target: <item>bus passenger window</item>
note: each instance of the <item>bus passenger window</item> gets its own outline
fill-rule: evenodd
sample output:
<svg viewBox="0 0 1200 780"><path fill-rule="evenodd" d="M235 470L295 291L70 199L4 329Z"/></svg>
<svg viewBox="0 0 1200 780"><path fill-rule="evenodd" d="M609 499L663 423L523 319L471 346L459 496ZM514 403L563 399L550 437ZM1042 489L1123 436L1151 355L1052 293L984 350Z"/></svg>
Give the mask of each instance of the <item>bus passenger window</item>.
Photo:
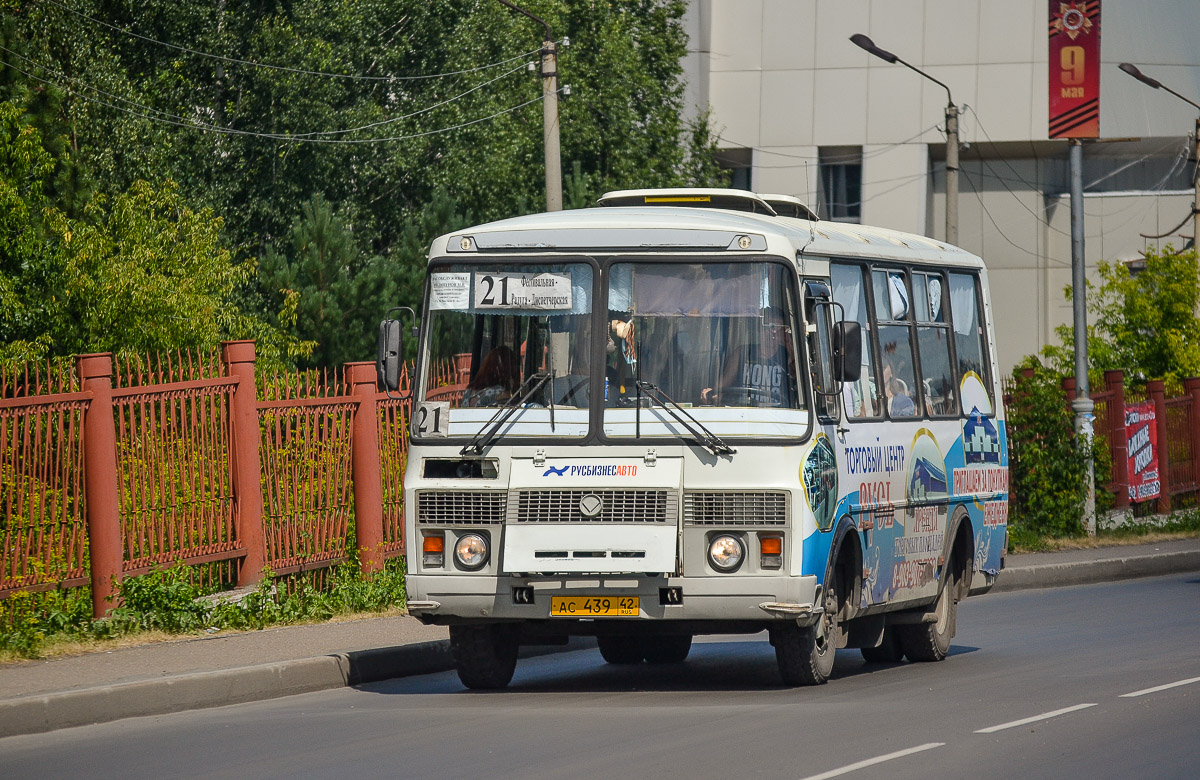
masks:
<svg viewBox="0 0 1200 780"><path fill-rule="evenodd" d="M913 292L913 306L917 327L917 341L922 377L922 388L925 401L924 414L931 416L957 415L956 384L952 375L949 330L944 317L944 284L941 274L914 272L912 276Z"/></svg>
<svg viewBox="0 0 1200 780"><path fill-rule="evenodd" d="M872 270L872 282L876 304L876 318L880 321L878 338L881 352L882 366L881 376L887 413L891 418L904 418L921 416L918 407L919 393L917 387L911 328L909 324L912 312L908 290L903 272L895 271Z"/></svg>
<svg viewBox="0 0 1200 780"><path fill-rule="evenodd" d="M861 267L853 265L833 264L831 268L831 279L833 287L833 300L843 306L846 319L859 323L862 339L860 375L858 381L844 383L842 389L844 406L848 417L853 418L881 417L883 413L882 394L877 376L874 354L871 344L871 325L868 314L867 289Z"/></svg>
<svg viewBox="0 0 1200 780"><path fill-rule="evenodd" d="M968 416L974 408L986 414L991 414L993 409L991 401L991 380L984 338L985 332L981 318L975 276L963 273L949 273L949 296L957 362L956 376L963 394L962 413Z"/></svg>

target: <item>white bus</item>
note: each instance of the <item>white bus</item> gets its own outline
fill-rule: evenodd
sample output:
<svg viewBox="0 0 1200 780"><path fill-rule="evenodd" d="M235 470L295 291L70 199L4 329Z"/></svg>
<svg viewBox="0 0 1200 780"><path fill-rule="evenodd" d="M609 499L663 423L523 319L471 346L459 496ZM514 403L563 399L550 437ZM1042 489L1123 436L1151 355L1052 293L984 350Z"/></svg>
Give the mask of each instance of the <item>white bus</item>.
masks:
<svg viewBox="0 0 1200 780"><path fill-rule="evenodd" d="M569 636L595 636L605 661L618 664L683 662L696 634L768 632L785 685L820 684L829 677L838 648L859 648L868 662L941 660L948 651L960 598L990 589L1005 559L1007 508L1007 451L985 269L979 257L931 239L877 228L818 221L797 201L730 190L648 190L609 193L593 208L521 217L454 232L433 242L421 322L405 491L409 611L429 624L448 625L459 677L470 688L500 688L510 683L520 645L565 642ZM380 329L380 380L395 391L403 355L400 320L388 319Z"/></svg>

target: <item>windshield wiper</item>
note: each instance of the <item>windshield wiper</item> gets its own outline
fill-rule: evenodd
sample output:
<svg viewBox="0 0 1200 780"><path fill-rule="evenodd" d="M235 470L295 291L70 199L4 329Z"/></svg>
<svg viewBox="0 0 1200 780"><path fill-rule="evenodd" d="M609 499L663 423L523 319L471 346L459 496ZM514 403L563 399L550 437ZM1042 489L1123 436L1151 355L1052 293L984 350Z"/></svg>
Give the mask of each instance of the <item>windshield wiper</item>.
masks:
<svg viewBox="0 0 1200 780"><path fill-rule="evenodd" d="M513 395L480 429L460 451L460 455L482 455L484 450L498 437L498 432L511 417L524 408L529 399L542 388L551 377L549 372L539 372L530 375L521 385Z"/></svg>
<svg viewBox="0 0 1200 780"><path fill-rule="evenodd" d="M639 390L658 402L672 417L688 431L697 442L708 449L715 455L730 455L736 453L736 449L725 442L691 415L656 385L637 379L635 384Z"/></svg>

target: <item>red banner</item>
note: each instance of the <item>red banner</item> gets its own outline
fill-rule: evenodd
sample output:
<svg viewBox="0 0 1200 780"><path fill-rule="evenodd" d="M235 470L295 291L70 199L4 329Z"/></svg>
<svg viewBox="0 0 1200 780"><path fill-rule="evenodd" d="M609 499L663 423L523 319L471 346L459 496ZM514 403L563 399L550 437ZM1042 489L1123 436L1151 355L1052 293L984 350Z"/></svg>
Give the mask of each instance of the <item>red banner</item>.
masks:
<svg viewBox="0 0 1200 780"><path fill-rule="evenodd" d="M1154 402L1148 401L1143 403L1125 406L1125 421L1127 445L1129 486L1128 494L1131 501L1140 501L1158 497L1161 491L1157 458L1157 432Z"/></svg>
<svg viewBox="0 0 1200 780"><path fill-rule="evenodd" d="M1051 0L1049 22L1049 138L1099 138L1100 58L1100 0Z"/></svg>

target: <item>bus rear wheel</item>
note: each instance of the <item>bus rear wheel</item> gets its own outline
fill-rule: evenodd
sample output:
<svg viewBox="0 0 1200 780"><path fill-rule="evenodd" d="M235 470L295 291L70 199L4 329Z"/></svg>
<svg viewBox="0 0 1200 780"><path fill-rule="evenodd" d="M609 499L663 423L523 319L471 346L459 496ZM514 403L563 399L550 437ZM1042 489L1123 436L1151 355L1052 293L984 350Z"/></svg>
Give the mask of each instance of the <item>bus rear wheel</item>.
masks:
<svg viewBox="0 0 1200 780"><path fill-rule="evenodd" d="M951 569L944 583L933 610L934 621L913 624L897 625L899 645L909 660L916 662L932 662L941 661L947 656L956 627L956 610L959 590L957 573Z"/></svg>
<svg viewBox="0 0 1200 780"><path fill-rule="evenodd" d="M641 637L625 635L599 635L597 641L600 652L604 660L609 664L627 665L640 663L643 659L644 645Z"/></svg>
<svg viewBox="0 0 1200 780"><path fill-rule="evenodd" d="M460 681L469 689L498 689L506 687L513 677L519 649L518 631L516 624L494 624L478 626L451 625L449 629L451 651Z"/></svg>
<svg viewBox="0 0 1200 780"><path fill-rule="evenodd" d="M866 662L873 663L895 663L903 660L904 652L900 645L896 627L886 627L881 644L875 647L862 647L861 652Z"/></svg>
<svg viewBox="0 0 1200 780"><path fill-rule="evenodd" d="M653 664L667 664L682 663L689 654L693 638L689 633L680 635L669 635L646 638L643 648L643 656L646 662Z"/></svg>

